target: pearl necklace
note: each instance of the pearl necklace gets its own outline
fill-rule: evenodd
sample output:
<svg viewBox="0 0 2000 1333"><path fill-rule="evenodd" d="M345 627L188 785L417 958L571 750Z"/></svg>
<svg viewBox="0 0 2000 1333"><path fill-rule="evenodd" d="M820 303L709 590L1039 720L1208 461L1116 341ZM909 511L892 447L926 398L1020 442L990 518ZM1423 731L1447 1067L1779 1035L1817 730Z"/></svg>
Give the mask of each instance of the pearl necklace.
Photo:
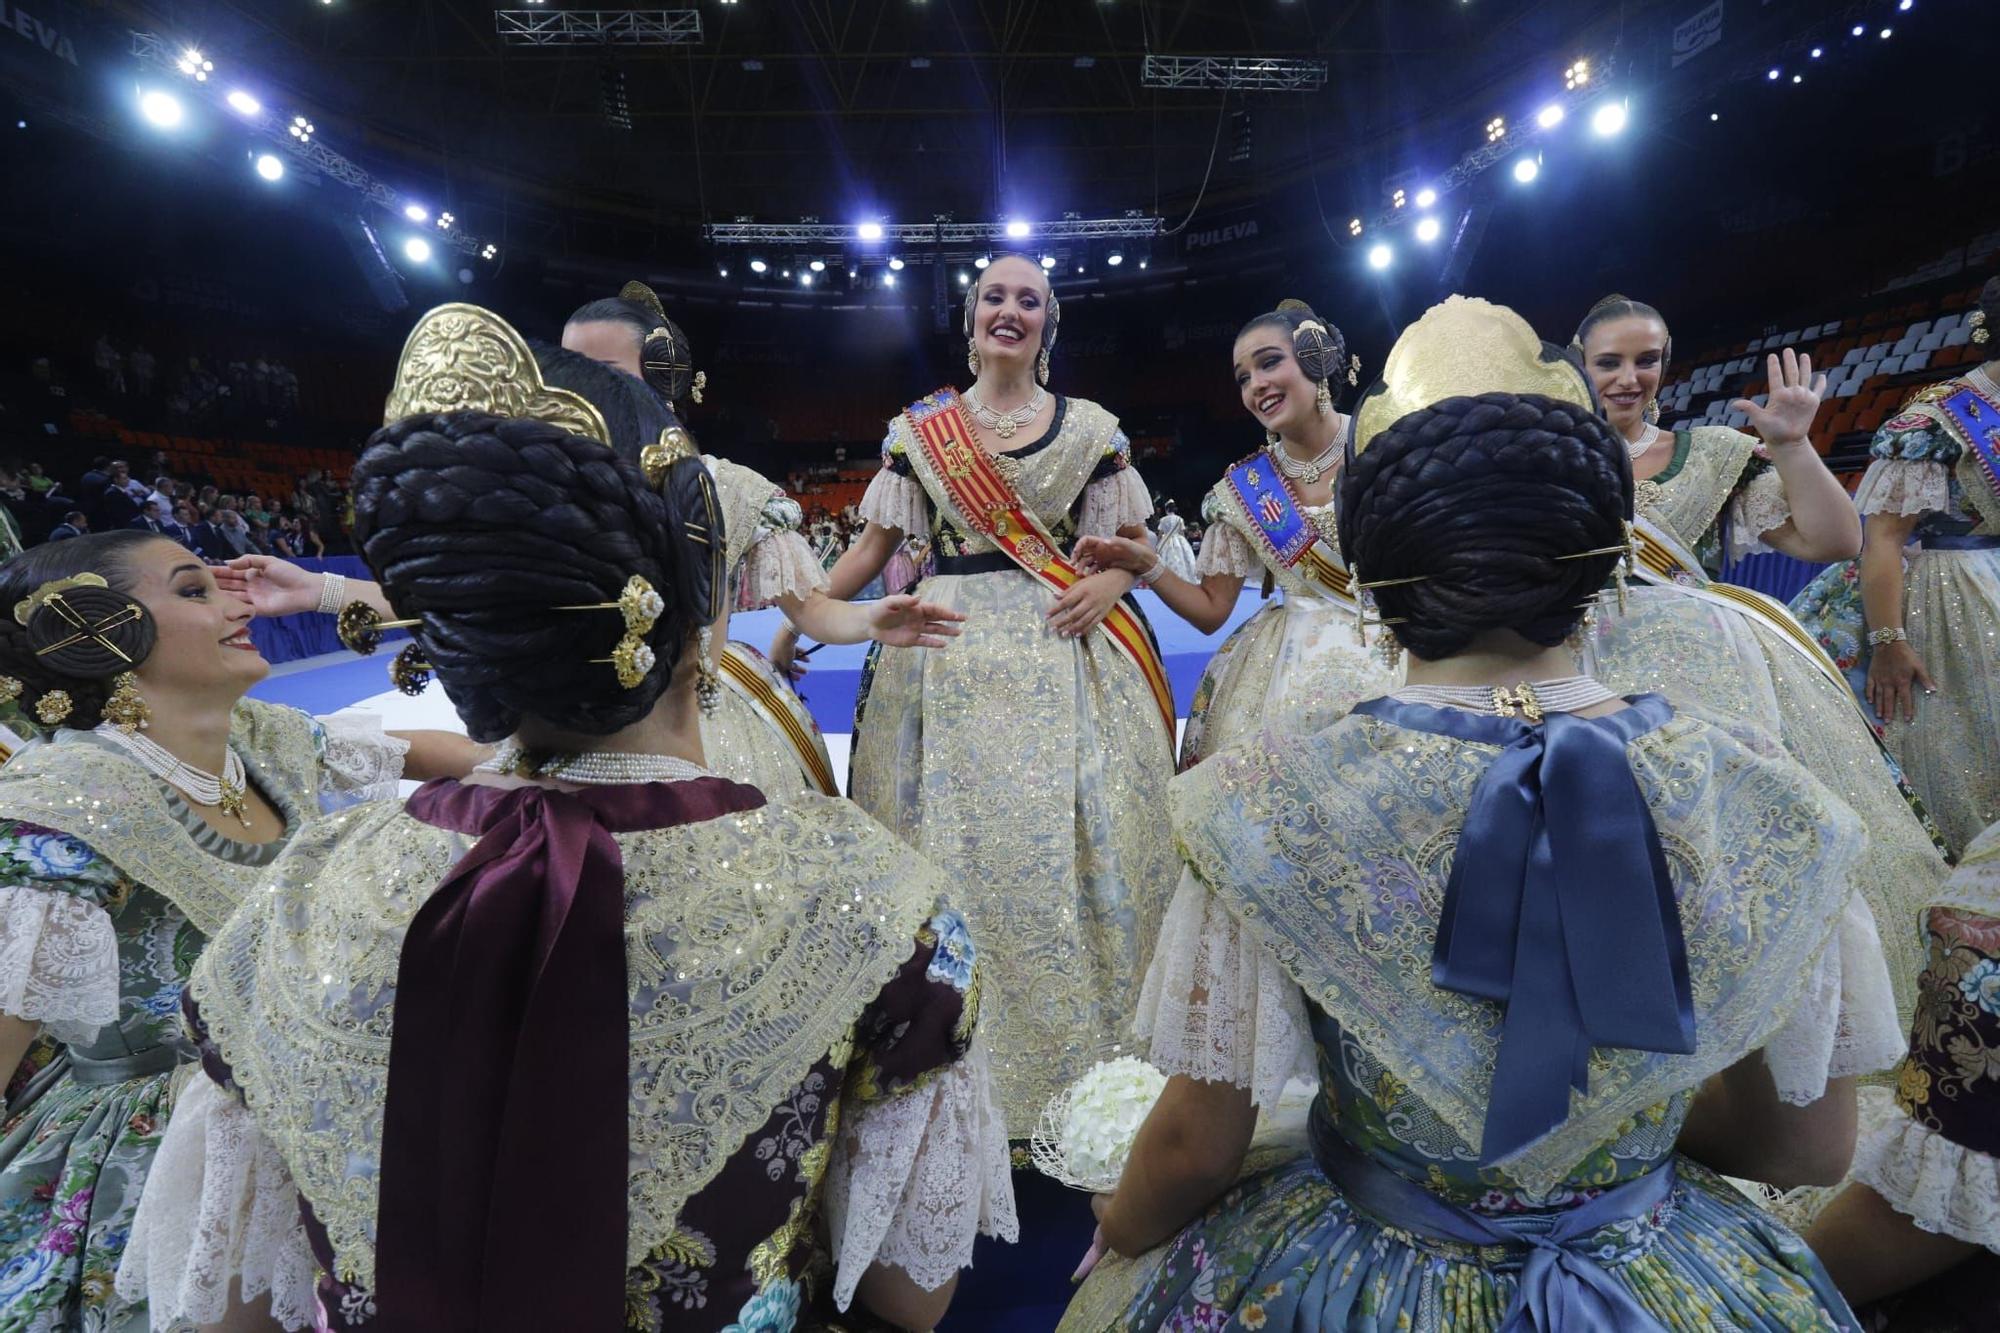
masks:
<svg viewBox="0 0 2000 1333"><path fill-rule="evenodd" d="M502 743L491 758L477 766L476 771L558 780L579 785L629 785L676 782L716 776L712 771L678 756L621 752L592 752L538 756L511 741Z"/></svg>
<svg viewBox="0 0 2000 1333"><path fill-rule="evenodd" d="M1626 441L1630 459L1636 460L1648 451L1663 433L1658 425L1648 422L1637 441Z"/></svg>
<svg viewBox="0 0 2000 1333"><path fill-rule="evenodd" d="M232 748L226 748L223 774L219 776L186 763L146 736L135 733L129 735L109 724L102 724L95 729L96 733L118 743L142 767L181 792L196 805L214 807L235 818L247 828L251 825L245 803L247 780L244 763Z"/></svg>
<svg viewBox="0 0 2000 1333"><path fill-rule="evenodd" d="M984 403L978 396L976 389L968 388L963 397L978 422L1004 439L1011 439L1020 427L1029 423L1039 414L1048 397L1045 387L1037 386L1029 402L1006 413L999 412Z"/></svg>
<svg viewBox="0 0 2000 1333"><path fill-rule="evenodd" d="M1334 457L1345 443L1349 423L1344 422L1327 448L1311 459L1302 461L1295 459L1283 446L1281 441L1269 443L1267 449L1282 474L1291 479L1311 486L1323 475L1337 467Z"/></svg>
<svg viewBox="0 0 2000 1333"><path fill-rule="evenodd" d="M1400 701L1440 707L1456 707L1541 722L1545 714L1555 712L1572 713L1619 698L1590 676L1574 676L1549 681L1516 683L1513 687L1412 685L1394 692L1392 697Z"/></svg>

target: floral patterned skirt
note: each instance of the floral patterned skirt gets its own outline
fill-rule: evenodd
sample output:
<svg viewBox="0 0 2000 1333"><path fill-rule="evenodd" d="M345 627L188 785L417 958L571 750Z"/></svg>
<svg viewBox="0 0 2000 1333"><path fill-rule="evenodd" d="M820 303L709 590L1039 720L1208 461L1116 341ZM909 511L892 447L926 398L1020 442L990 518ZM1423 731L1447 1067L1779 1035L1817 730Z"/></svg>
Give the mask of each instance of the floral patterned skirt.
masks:
<svg viewBox="0 0 2000 1333"><path fill-rule="evenodd" d="M1519 1266L1489 1266L1469 1247L1428 1241L1378 1223L1352 1206L1309 1158L1295 1158L1244 1180L1171 1241L1140 1259L1101 1265L1082 1288L1060 1327L1062 1333L1280 1331L1284 1333L1492 1333L1501 1328L1519 1281ZM1597 1255L1603 1270L1672 1333L1720 1329L1788 1331L1860 1328L1826 1272L1804 1243L1714 1173L1680 1159L1678 1182L1668 1203L1649 1218L1605 1228Z"/></svg>
<svg viewBox="0 0 2000 1333"><path fill-rule="evenodd" d="M128 1239L140 1194L165 1128L171 1101L169 1072L95 1086L76 1083L63 1056L38 1094L22 1098L0 1140L0 1332L84 1330L88 1333L146 1333L146 1306L123 1301L113 1290L114 1276Z"/></svg>

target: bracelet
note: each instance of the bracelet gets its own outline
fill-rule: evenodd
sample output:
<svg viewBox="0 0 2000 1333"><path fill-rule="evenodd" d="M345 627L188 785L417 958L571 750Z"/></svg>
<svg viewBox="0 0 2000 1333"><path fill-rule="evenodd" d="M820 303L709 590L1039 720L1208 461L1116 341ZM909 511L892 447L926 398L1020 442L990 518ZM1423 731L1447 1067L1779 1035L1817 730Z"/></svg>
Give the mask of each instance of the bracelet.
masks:
<svg viewBox="0 0 2000 1333"><path fill-rule="evenodd" d="M1870 632L1867 636L1867 641L1870 646L1881 646L1893 642L1907 642L1909 637L1906 629L1902 627L1887 627Z"/></svg>
<svg viewBox="0 0 2000 1333"><path fill-rule="evenodd" d="M336 573L327 572L322 575L323 580L317 607L318 612L324 614L337 615L346 603L346 577Z"/></svg>
<svg viewBox="0 0 2000 1333"><path fill-rule="evenodd" d="M1144 572L1136 576L1137 583L1150 588L1155 582L1166 570L1163 560L1156 558L1152 565Z"/></svg>

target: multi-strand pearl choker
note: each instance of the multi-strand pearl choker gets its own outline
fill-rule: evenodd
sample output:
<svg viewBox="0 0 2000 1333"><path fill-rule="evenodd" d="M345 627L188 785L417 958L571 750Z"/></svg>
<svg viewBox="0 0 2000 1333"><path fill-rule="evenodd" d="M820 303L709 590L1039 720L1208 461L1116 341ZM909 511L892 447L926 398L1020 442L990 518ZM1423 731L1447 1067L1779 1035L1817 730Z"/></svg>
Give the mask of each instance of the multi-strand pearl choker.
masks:
<svg viewBox="0 0 2000 1333"><path fill-rule="evenodd" d="M561 781L581 785L624 785L676 782L716 776L712 771L678 756L624 752L588 752L576 754L536 754L511 741L502 743L490 759L476 767L478 771Z"/></svg>
<svg viewBox="0 0 2000 1333"><path fill-rule="evenodd" d="M221 809L248 828L250 821L246 808L247 778L244 763L234 750L226 747L223 773L219 776L186 763L149 738L136 732L129 734L110 724L101 724L94 731L120 745L140 766L183 793L193 804Z"/></svg>
<svg viewBox="0 0 2000 1333"><path fill-rule="evenodd" d="M1620 697L1589 676L1575 676L1539 682L1520 682L1513 686L1468 686L1410 685L1394 692L1392 697L1400 701L1440 707L1455 707L1537 721L1549 713L1570 713L1600 705Z"/></svg>

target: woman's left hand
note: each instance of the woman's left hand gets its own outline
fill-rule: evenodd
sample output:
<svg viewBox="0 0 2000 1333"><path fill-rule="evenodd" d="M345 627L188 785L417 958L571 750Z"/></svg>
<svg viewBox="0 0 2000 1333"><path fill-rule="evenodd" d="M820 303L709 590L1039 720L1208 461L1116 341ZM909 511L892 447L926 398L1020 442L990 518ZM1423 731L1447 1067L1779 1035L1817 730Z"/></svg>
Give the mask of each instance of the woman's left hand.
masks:
<svg viewBox="0 0 2000 1333"><path fill-rule="evenodd" d="M1787 347L1781 356L1774 354L1767 356L1767 377L1769 386L1766 405L1760 406L1750 399L1735 399L1730 406L1745 415L1753 429L1769 445L1784 445L1806 441L1820 405L1826 382L1825 374L1814 375L1810 355L1800 355Z"/></svg>
<svg viewBox="0 0 2000 1333"><path fill-rule="evenodd" d="M867 616L870 637L887 646L937 648L946 647L946 640L960 635L959 624L966 620L964 614L939 603L922 601L909 593L880 598L870 605Z"/></svg>
<svg viewBox="0 0 2000 1333"><path fill-rule="evenodd" d="M1064 592L1047 614L1050 627L1060 638L1078 638L1086 635L1098 625L1123 595L1133 586L1134 580L1130 574L1114 570L1091 574Z"/></svg>

